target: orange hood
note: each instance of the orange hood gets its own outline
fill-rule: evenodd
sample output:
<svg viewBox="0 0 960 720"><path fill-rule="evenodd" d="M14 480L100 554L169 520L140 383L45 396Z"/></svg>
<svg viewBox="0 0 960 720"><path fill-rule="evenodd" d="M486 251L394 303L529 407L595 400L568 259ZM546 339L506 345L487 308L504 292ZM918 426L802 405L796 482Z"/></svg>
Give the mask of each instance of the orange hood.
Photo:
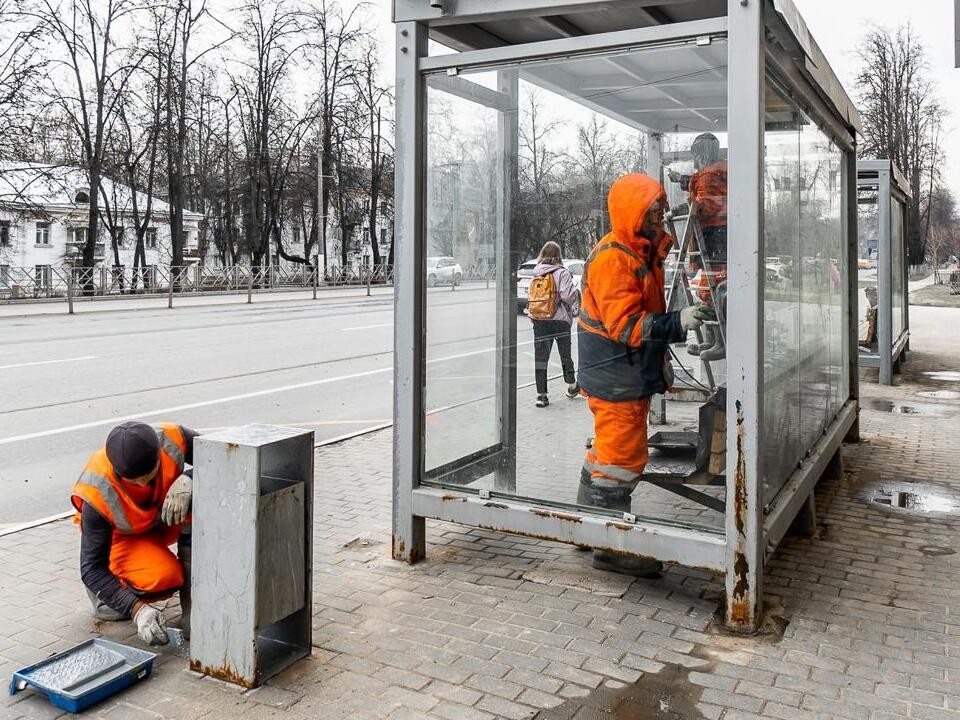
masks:
<svg viewBox="0 0 960 720"><path fill-rule="evenodd" d="M656 238L647 238L635 233L643 226L643 219L653 203L659 200L664 209L667 210L667 197L662 185L651 177L640 173L619 176L613 183L607 196L607 208L610 214L610 232L622 243L639 251L641 257L645 258L649 256L651 242L655 247L658 255L665 257L674 239L661 230Z"/></svg>
<svg viewBox="0 0 960 720"><path fill-rule="evenodd" d="M654 242L660 250L664 240L663 236L655 238L646 238L636 235L636 231L642 226L644 217L654 202L660 200L666 211L667 202L664 190L660 183L645 174L632 173L620 177L612 184L608 196L608 208L612 232L620 242L633 247L639 247L645 252L649 250L650 243Z"/></svg>

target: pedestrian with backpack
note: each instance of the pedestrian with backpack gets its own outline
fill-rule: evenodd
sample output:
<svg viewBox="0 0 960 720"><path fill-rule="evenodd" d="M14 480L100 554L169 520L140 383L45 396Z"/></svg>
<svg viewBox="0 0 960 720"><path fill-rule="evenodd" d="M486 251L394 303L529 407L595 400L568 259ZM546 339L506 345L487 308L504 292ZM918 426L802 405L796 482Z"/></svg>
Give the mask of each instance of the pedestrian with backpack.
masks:
<svg viewBox="0 0 960 720"><path fill-rule="evenodd" d="M579 393L571 350L571 328L575 309L579 304L579 291L571 273L563 266L560 247L556 242L548 241L541 249L529 288L527 312L533 323L537 407L546 407L549 403L547 392L547 371L553 344L556 340L567 389L567 398L575 398Z"/></svg>

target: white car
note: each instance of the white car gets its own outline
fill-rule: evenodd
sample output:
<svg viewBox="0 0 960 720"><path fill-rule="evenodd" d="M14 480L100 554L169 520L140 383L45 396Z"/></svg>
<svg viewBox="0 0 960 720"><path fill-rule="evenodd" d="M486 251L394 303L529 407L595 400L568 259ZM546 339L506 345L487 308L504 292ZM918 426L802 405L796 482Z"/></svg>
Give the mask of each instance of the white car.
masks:
<svg viewBox="0 0 960 720"><path fill-rule="evenodd" d="M532 260L522 263L517 272L517 298L518 312L523 312L527 306L530 285L537 262ZM576 284L578 291L582 292L582 281L585 261L580 259L564 259L563 264L571 273Z"/></svg>
<svg viewBox="0 0 960 720"><path fill-rule="evenodd" d="M463 273L461 267L453 257L445 256L434 256L427 258L427 284L430 287L440 284L446 284L459 285L462 281Z"/></svg>

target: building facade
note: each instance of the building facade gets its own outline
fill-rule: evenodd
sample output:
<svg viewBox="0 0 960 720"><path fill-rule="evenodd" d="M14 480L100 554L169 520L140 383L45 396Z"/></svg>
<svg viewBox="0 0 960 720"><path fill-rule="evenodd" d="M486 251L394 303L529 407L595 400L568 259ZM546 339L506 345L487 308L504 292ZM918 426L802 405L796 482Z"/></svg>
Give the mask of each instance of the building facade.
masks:
<svg viewBox="0 0 960 720"><path fill-rule="evenodd" d="M14 292L12 286L34 286L41 290L82 263L82 252L87 240L89 208L89 190L86 172L80 168L9 162L0 165L0 291ZM132 277L136 247L135 225L139 216L141 224L148 198L125 185L103 178L100 196L100 228L94 254L95 269L106 268L119 283L124 276ZM144 235L143 274L148 277L159 268L168 268L172 258L171 236L169 220L170 208L166 202L153 197L149 223ZM199 259L196 249L199 224L204 217L200 214L184 210L183 219L184 245L184 264L195 264Z"/></svg>

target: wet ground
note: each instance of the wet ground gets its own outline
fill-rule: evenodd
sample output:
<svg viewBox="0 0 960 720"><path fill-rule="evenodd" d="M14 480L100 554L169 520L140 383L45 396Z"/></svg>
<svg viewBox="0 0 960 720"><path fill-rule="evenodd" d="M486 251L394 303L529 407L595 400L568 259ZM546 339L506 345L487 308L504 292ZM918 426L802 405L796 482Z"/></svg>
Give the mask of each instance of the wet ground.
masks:
<svg viewBox="0 0 960 720"><path fill-rule="evenodd" d="M946 417L960 413L960 406L944 405L939 405L925 402L914 405L876 398L866 398L862 400L861 406L866 409L897 414L910 415L939 416Z"/></svg>
<svg viewBox="0 0 960 720"><path fill-rule="evenodd" d="M637 683L627 684L610 681L585 697L571 699L556 708L543 711L536 716L536 720L699 720L706 717L696 708L703 688L690 682L689 677L691 670L677 665L667 664L660 672L644 674Z"/></svg>
<svg viewBox="0 0 960 720"><path fill-rule="evenodd" d="M951 486L928 483L914 483L910 482L900 483L882 481L863 485L861 496L871 502L888 507L913 513L960 513L960 494Z"/></svg>

